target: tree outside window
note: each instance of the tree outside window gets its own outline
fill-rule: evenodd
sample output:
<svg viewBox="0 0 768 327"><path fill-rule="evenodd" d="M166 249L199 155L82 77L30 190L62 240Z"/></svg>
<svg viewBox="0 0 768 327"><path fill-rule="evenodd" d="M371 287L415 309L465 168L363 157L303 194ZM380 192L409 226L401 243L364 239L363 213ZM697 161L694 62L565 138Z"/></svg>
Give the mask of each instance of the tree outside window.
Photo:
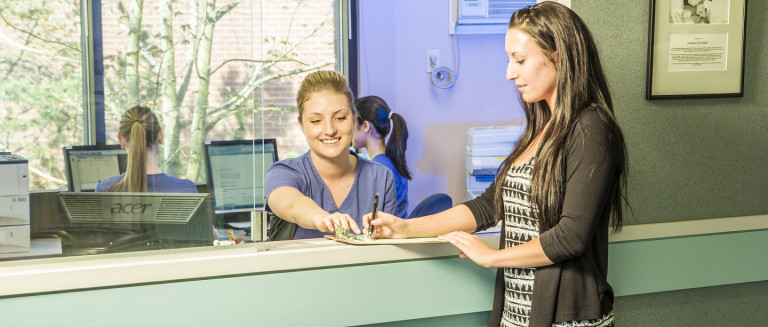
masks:
<svg viewBox="0 0 768 327"><path fill-rule="evenodd" d="M301 80L310 70L333 69L336 60L334 52L333 0L236 1L192 0L103 0L101 9L107 143L115 143L119 117L125 109L137 104L148 106L158 113L163 124L164 140L161 158L163 169L169 174L202 182L205 178L202 163L202 144L207 140L277 137L281 155L297 155L307 150L296 121L295 94ZM81 144L83 123L81 87L79 7L71 1L19 1L0 0L0 41L5 44L0 50L0 73L6 77L0 84L0 149L16 153L30 159L32 189L66 188L61 150L62 146Z"/></svg>

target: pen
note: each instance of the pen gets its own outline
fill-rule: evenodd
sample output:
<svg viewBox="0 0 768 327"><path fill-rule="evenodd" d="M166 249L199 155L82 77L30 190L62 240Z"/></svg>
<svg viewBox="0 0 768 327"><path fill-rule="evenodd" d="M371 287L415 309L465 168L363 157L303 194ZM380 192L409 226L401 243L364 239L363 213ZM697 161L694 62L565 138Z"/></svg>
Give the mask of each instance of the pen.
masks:
<svg viewBox="0 0 768 327"><path fill-rule="evenodd" d="M368 238L370 239L372 236L373 228L372 224L370 224L376 218L376 214L378 203L379 193L377 192L374 197L373 202L372 215L370 223L369 221L369 231Z"/></svg>

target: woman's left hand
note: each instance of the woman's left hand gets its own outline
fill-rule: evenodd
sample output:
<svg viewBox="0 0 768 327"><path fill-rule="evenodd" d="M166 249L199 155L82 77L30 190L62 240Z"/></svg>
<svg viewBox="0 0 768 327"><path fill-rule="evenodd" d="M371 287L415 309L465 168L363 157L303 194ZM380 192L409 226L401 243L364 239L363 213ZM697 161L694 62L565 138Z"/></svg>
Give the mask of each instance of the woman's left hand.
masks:
<svg viewBox="0 0 768 327"><path fill-rule="evenodd" d="M488 268L494 267L492 261L493 255L498 251L489 247L481 240L477 236L461 231L456 231L445 235L439 236L438 239L447 241L458 248L460 250L459 257L464 258L468 258L480 266Z"/></svg>

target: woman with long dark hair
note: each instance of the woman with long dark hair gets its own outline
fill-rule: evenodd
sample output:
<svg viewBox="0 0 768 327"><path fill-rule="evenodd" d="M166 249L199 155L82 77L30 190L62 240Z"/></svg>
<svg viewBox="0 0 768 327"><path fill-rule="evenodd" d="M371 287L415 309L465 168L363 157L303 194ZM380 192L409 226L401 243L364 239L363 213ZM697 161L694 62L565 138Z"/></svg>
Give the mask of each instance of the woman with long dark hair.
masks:
<svg viewBox="0 0 768 327"><path fill-rule="evenodd" d="M393 172L397 197L397 216L402 217L408 217L408 182L411 178L411 174L406 162L405 153L407 147L408 131L406 123L403 117L391 110L386 101L377 96L366 96L355 101L355 106L358 112L357 121L357 127L354 131L353 146L358 151L365 148L372 161L383 164ZM385 142L388 135L389 139Z"/></svg>
<svg viewBox="0 0 768 327"><path fill-rule="evenodd" d="M507 79L514 81L524 104L527 125L525 133L501 166L494 182L480 197L435 215L405 220L381 213L371 223L374 227L374 237L393 238L439 236L459 248L461 257L470 259L481 266L498 268L495 295L489 326L613 326L613 292L607 281L608 235L610 230L619 231L623 222L622 206L625 192L626 154L624 138L613 113L613 104L594 41L584 22L570 8L548 1L518 10L511 18L505 40L505 50L509 59ZM502 221L499 250L491 249L470 232L493 226ZM368 225L371 217L364 217L364 227Z"/></svg>

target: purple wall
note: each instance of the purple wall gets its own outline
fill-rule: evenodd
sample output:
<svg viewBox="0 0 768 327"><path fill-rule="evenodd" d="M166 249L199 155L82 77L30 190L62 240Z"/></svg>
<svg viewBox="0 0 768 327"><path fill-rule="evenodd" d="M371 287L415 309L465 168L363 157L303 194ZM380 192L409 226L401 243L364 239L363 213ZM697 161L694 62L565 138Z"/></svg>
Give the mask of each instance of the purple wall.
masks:
<svg viewBox="0 0 768 327"><path fill-rule="evenodd" d="M407 121L410 135L406 157L414 176L409 186L410 210L422 199L431 194L441 192L451 194L455 204L466 200L466 174L464 168L465 134L468 127L521 124L524 117L513 82L505 80L507 58L504 52L504 35L458 35L455 40L459 57L458 77L454 86L448 89L439 89L430 84L426 70L426 50L440 50L440 65L454 69L453 61L452 38L449 32L450 9L448 0L362 0L360 4L360 96L377 95L385 99L394 111L400 113Z"/></svg>

